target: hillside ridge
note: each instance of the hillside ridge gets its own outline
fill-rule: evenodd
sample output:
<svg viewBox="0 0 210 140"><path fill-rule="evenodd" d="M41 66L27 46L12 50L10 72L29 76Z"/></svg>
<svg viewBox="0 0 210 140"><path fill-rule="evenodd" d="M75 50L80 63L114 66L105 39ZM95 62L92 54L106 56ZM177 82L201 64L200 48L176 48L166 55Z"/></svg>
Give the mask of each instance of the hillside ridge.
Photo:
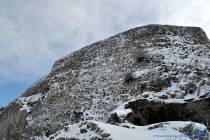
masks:
<svg viewBox="0 0 210 140"><path fill-rule="evenodd" d="M206 125L208 119L210 119L210 106L209 102L210 92L210 42L204 31L199 27L189 27L166 25L156 25L152 24L132 29L118 34L92 44L78 50L56 61L48 75L34 84L17 99L8 106L0 110L0 140L23 139L48 139L58 133L66 126L76 125L91 120L103 123L113 124L120 126L125 123L129 123L138 126L145 126L157 123L172 121L192 121ZM161 118L157 119L163 113L168 115ZM172 115L176 109L178 114Z"/></svg>

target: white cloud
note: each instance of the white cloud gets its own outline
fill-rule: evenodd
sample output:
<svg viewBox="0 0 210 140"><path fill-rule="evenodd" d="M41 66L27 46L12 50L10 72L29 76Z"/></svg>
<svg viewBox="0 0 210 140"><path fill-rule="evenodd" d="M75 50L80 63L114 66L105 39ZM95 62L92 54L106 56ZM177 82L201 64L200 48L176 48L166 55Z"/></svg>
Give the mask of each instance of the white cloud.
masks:
<svg viewBox="0 0 210 140"><path fill-rule="evenodd" d="M107 37L114 34L128 29L137 26L156 23L165 24L187 25L194 26L200 26L204 28L210 37L210 20L209 16L210 10L210 0L146 0L148 1L140 0L89 0L36 0L32 1L26 0L0 0L0 83L15 81L29 80L32 78L37 78L47 73L55 60L77 49L93 42Z"/></svg>

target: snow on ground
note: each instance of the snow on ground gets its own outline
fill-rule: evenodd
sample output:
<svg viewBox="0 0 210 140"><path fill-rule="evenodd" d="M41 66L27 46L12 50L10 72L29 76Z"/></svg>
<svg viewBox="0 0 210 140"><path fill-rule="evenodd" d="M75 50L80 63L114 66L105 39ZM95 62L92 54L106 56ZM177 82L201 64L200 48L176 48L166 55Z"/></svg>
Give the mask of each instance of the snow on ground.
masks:
<svg viewBox="0 0 210 140"><path fill-rule="evenodd" d="M118 107L111 112L110 114L116 113L119 118L122 119L126 117L131 111L132 113L132 110L130 109L125 109L125 104L129 103L127 102L123 104Z"/></svg>
<svg viewBox="0 0 210 140"><path fill-rule="evenodd" d="M31 108L29 104L32 103L36 102L42 98L42 94L40 93L38 94L36 94L28 97L24 97L18 98L18 104L19 102L22 106L20 109L20 111L25 111L29 113L30 111L31 113Z"/></svg>
<svg viewBox="0 0 210 140"><path fill-rule="evenodd" d="M204 137L208 140L209 133L204 125L196 123L190 122L173 121L169 122L164 122L150 125L146 126L135 126L131 128L127 128L119 126L109 124L95 121L88 121L84 122L80 122L80 123L67 126L63 129L58 131L54 134L49 137L41 137L43 138L37 137L34 139L39 140L48 140L50 139L55 140L61 138L75 138L75 140L84 139L89 140L95 138L102 138L105 140L130 140L128 139L137 140L177 140L175 139L184 140L190 140L194 138L204 138ZM131 125L132 124L128 124L128 126Z"/></svg>

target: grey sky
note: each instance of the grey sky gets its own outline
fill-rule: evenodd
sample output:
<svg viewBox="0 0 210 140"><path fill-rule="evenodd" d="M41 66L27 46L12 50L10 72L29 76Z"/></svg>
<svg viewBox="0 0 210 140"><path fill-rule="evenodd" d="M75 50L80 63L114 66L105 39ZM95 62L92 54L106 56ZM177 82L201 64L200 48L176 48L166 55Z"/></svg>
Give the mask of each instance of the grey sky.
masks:
<svg viewBox="0 0 210 140"><path fill-rule="evenodd" d="M15 82L25 81L38 78L48 73L54 61L59 58L67 54L86 45L107 37L116 33L124 31L130 28L147 24L169 24L193 26L201 26L210 37L210 0L0 0L0 84Z"/></svg>

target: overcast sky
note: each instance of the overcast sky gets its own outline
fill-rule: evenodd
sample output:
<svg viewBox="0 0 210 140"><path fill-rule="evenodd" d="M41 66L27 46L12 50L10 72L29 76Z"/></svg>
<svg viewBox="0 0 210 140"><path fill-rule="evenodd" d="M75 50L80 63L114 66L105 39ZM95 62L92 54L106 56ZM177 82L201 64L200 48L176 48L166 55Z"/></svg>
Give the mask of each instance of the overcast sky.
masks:
<svg viewBox="0 0 210 140"><path fill-rule="evenodd" d="M191 26L199 26L203 28L210 37L210 0L0 0L0 106L5 105L23 92L31 84L48 73L50 70L54 61L63 56L86 45L105 38L117 33L127 30L131 28L148 24L167 24Z"/></svg>

